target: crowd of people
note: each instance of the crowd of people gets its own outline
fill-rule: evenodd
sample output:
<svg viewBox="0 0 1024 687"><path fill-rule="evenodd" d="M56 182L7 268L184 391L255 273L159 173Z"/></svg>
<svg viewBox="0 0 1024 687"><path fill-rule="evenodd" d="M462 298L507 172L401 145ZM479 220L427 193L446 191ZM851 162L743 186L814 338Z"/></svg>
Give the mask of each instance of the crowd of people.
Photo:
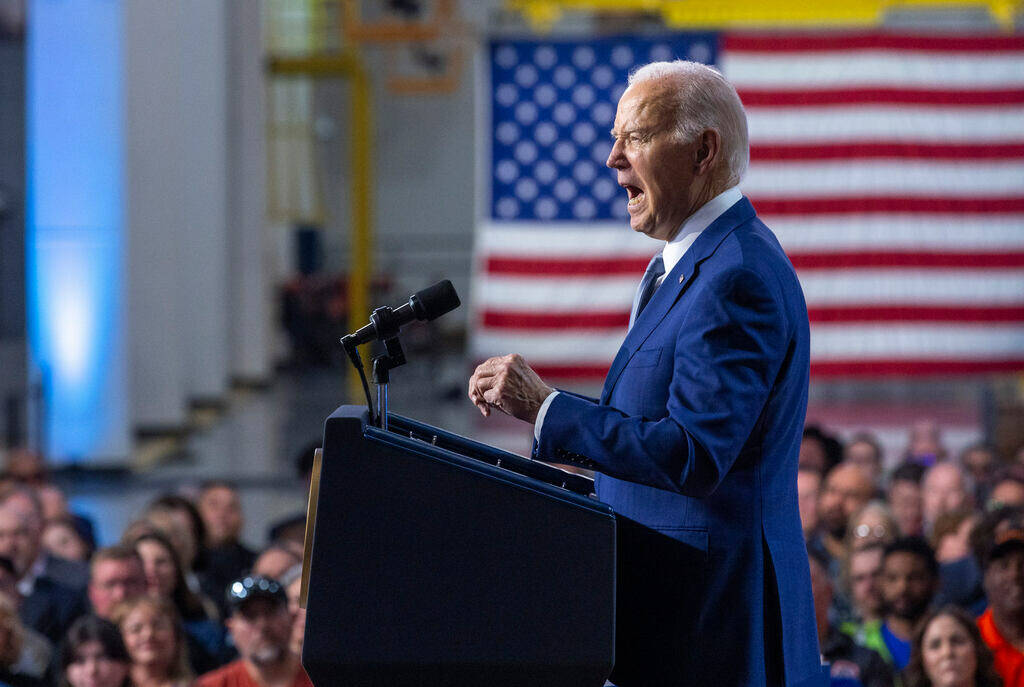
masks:
<svg viewBox="0 0 1024 687"><path fill-rule="evenodd" d="M191 498L174 492L157 496L123 531L120 542L97 548L91 520L71 511L63 491L52 482L45 460L31 451L15 450L7 454L0 479L0 686L21 687L312 687L300 663L305 613L299 606L302 551L301 529L289 520L273 530L274 538L262 551L252 551L240 541L243 519L238 490L222 480L204 483Z"/></svg>
<svg viewBox="0 0 1024 687"><path fill-rule="evenodd" d="M933 422L920 422L910 430L907 450L893 470L886 471L882 445L870 434L858 434L845 443L814 426L806 427L800 451L798 492L801 520L807 545L819 640L823 659L831 664L832 685L861 685L865 687L923 687L1024 686L1024 450L1001 458L989 445L973 445L958 455L949 455Z"/></svg>

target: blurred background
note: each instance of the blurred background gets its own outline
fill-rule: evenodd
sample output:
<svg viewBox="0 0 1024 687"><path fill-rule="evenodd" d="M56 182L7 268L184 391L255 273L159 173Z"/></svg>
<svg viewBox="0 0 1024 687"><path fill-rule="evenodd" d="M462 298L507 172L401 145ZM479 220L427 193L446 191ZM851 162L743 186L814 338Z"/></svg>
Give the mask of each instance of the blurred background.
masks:
<svg viewBox="0 0 1024 687"><path fill-rule="evenodd" d="M529 450L530 428L505 418L483 420L464 396L472 366L489 355L520 351L554 384L595 394L624 331L634 287L656 245L629 233L624 196L604 164L615 105L630 70L647 61L682 58L714 63L736 84L750 116L752 164L742 188L779 236L799 271L812 317L812 381L808 422L832 443L809 441L807 452L832 450L862 431L878 439L886 469L913 455L923 463L952 459L980 443L999 465L1024 461L1024 54L1020 2L857 0L809 5L787 1L697 3L662 0L0 0L0 445L8 456L37 456L74 510L94 520L98 541L110 543L151 499L167 491L189 494L206 479L228 479L237 486L245 518L242 539L259 548L269 541L268 527L303 511L305 499L304 461L319 439L323 420L338 404L362 402L337 338L365 324L373 307L403 303L411 293L447 277L461 294L463 307L428 325L412 326L402 335L409 363L392 373L391 410L522 453Z"/></svg>

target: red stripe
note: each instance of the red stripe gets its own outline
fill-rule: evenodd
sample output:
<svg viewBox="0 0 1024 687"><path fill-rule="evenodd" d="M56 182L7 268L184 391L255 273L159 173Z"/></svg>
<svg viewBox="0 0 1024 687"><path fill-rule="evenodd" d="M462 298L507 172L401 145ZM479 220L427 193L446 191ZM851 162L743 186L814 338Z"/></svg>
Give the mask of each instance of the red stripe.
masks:
<svg viewBox="0 0 1024 687"><path fill-rule="evenodd" d="M1024 323L1024 304L1000 306L918 305L895 305L854 304L850 305L810 307L808 313L812 324L841 324L895 322L916 322L1017 324ZM590 331L603 330L624 330L628 324L628 311L564 312L546 312L487 310L481 314L481 326L490 329L521 330L570 330Z"/></svg>
<svg viewBox="0 0 1024 687"><path fill-rule="evenodd" d="M949 105L964 106L973 105L984 106L1017 105L1024 103L1024 89L966 90L905 89L899 88L857 88L852 89L779 90L773 89L745 89L738 92L745 107L778 107L876 104L897 105Z"/></svg>
<svg viewBox="0 0 1024 687"><path fill-rule="evenodd" d="M614 276L643 274L651 258L589 258L569 259L547 258L518 258L488 257L485 268L488 273L510 276L559 276L566 277L589 276Z"/></svg>
<svg viewBox="0 0 1024 687"><path fill-rule="evenodd" d="M1024 38L1017 36L898 35L874 33L823 33L809 34L791 34L755 33L725 34L722 39L722 52L829 52L876 49L945 52L999 52L1024 50Z"/></svg>
<svg viewBox="0 0 1024 687"><path fill-rule="evenodd" d="M1024 359L1012 360L882 360L875 361L861 360L838 360L811 362L810 369L812 376L821 377L867 377L911 375L915 376L960 375L994 373L1024 372Z"/></svg>
<svg viewBox="0 0 1024 687"><path fill-rule="evenodd" d="M1008 159L1024 157L1024 142L950 144L910 143L891 141L819 144L815 145L755 145L750 147L751 162L768 161L844 159L858 158L872 159L885 158L939 159L950 160Z"/></svg>
<svg viewBox="0 0 1024 687"><path fill-rule="evenodd" d="M594 380L603 380L609 370L611 361L604 365L573 365L569 364L563 365L539 365L531 364L531 366L542 378L551 379Z"/></svg>
<svg viewBox="0 0 1024 687"><path fill-rule="evenodd" d="M1024 305L996 306L989 307L959 306L902 305L886 306L865 304L859 305L810 307L808 312L811 323L815 324L836 323L919 322L990 323L1024 323Z"/></svg>
<svg viewBox="0 0 1024 687"><path fill-rule="evenodd" d="M504 329L551 330L579 329L584 330L611 329L624 329L628 326L629 314L628 310L579 313L580 312L537 312L515 311L493 311L489 310L482 313L481 322L483 327Z"/></svg>
<svg viewBox="0 0 1024 687"><path fill-rule="evenodd" d="M758 212L764 216L777 215L893 213L970 213L984 214L1007 213L1024 213L1024 197L981 197L959 198L899 197L895 196L865 197L783 198L751 199Z"/></svg>
<svg viewBox="0 0 1024 687"><path fill-rule="evenodd" d="M1024 267L1024 252L984 253L910 252L833 252L831 253L790 253L789 256L795 268L802 270L868 268L1016 268Z"/></svg>

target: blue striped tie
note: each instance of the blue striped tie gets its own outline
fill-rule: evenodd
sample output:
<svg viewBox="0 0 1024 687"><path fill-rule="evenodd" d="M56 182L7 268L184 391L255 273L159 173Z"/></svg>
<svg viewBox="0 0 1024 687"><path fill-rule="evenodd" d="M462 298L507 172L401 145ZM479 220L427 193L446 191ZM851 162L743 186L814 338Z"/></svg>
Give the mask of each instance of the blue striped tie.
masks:
<svg viewBox="0 0 1024 687"><path fill-rule="evenodd" d="M652 258L639 285L634 301L629 323L631 329L635 321L650 300L657 288L657 281L665 272L663 259L660 253Z"/></svg>

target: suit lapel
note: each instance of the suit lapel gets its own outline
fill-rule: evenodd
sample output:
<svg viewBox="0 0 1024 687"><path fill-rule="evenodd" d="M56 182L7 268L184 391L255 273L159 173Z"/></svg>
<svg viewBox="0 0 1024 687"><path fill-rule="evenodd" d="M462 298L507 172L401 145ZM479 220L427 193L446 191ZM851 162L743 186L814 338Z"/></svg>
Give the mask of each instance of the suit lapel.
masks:
<svg viewBox="0 0 1024 687"><path fill-rule="evenodd" d="M688 288L698 274L700 263L710 257L728 234L740 224L755 216L754 208L744 196L706 228L668 274L628 333L615 358L607 375L601 396L601 403L607 403L620 375L631 358L666 316L674 304Z"/></svg>

